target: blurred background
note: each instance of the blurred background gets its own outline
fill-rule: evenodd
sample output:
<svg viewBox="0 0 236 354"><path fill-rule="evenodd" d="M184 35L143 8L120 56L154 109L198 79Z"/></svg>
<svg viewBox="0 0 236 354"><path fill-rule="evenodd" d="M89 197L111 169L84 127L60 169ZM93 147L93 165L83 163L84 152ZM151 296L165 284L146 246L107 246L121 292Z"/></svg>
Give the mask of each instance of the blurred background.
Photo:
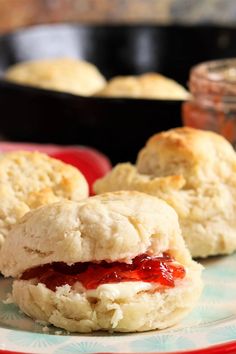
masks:
<svg viewBox="0 0 236 354"><path fill-rule="evenodd" d="M0 0L0 29L2 33L23 26L42 23L55 22L65 22L96 23L124 23L128 24L135 23L141 23L164 24L168 23L203 24L234 25L236 20L236 0L139 0Z"/></svg>
<svg viewBox="0 0 236 354"><path fill-rule="evenodd" d="M86 60L96 65L107 79L117 75L133 75L153 71L162 73L188 88L190 69L198 63L209 60L236 57L236 0L0 0L0 73L4 73L8 66L21 61L46 58L71 56ZM129 160L134 161L137 153L151 135L159 131L182 125L182 102L178 101L115 99L84 98L73 95L65 95L8 84L0 79L0 103L1 107L0 136L5 140L91 146L105 153L113 163Z"/></svg>

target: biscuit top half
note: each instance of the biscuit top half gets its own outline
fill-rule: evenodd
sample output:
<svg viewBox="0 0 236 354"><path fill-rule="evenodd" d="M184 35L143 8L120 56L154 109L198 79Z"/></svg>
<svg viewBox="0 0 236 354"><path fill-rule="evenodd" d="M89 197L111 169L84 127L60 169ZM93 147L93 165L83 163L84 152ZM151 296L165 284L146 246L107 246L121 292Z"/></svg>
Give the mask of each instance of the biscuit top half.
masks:
<svg viewBox="0 0 236 354"><path fill-rule="evenodd" d="M182 175L188 184L194 185L200 181L212 181L217 178L226 179L232 177L232 172L236 172L236 155L234 150L230 143L223 137L213 132L186 127L169 130L165 132L159 133L151 137L147 142L146 146L139 152L136 165L139 173L152 175L156 177L162 177L174 175Z"/></svg>
<svg viewBox="0 0 236 354"><path fill-rule="evenodd" d="M66 201L44 206L28 213L21 220L10 232L0 251L0 269L4 275L18 277L26 270L33 267L53 262L64 262L70 265L76 262L94 262L104 260L108 262L120 261L128 263L137 255L145 253L159 255L167 251L178 261L184 264L191 263L191 258L182 238L178 222L177 215L174 210L163 201L155 197L138 192L120 192L108 193L86 199L79 202Z"/></svg>
<svg viewBox="0 0 236 354"><path fill-rule="evenodd" d="M62 199L79 200L88 196L88 184L84 177L77 168L38 152L18 151L0 154L0 197L1 201L0 208L0 246L9 231L10 227L14 224L27 212L42 205L51 203Z"/></svg>

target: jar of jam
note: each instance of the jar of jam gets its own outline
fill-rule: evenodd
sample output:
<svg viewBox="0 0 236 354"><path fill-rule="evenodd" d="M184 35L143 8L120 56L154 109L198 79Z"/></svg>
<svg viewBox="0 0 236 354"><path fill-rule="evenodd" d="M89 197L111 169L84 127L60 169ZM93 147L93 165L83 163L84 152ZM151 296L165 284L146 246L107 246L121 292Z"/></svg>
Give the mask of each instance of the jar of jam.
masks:
<svg viewBox="0 0 236 354"><path fill-rule="evenodd" d="M184 125L200 129L211 130L216 132L222 135L226 138L236 147L236 58L231 59L227 59L211 61L199 64L192 68L190 72L189 87L192 97L190 100L185 102L182 107L182 116Z"/></svg>

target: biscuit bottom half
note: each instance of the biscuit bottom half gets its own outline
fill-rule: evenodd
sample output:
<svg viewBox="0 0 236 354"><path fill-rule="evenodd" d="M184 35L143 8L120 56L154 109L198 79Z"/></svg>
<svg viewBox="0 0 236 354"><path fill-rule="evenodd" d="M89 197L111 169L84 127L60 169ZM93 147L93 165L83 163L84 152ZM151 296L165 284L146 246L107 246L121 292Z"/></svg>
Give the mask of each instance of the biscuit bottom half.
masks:
<svg viewBox="0 0 236 354"><path fill-rule="evenodd" d="M152 283L140 281L130 281L117 283L103 284L99 285L96 289L85 289L79 281L72 286L68 284L56 287L55 291L51 290L42 283L39 283L36 278L27 280L15 280L13 283L13 300L20 308L24 313L33 318L45 322L72 332L80 332L84 333L99 330L105 330L121 332L136 332L167 328L179 322L195 305L200 295L202 288L201 273L202 267L193 262L191 267L187 267L184 278L176 280L174 287L159 287Z"/></svg>

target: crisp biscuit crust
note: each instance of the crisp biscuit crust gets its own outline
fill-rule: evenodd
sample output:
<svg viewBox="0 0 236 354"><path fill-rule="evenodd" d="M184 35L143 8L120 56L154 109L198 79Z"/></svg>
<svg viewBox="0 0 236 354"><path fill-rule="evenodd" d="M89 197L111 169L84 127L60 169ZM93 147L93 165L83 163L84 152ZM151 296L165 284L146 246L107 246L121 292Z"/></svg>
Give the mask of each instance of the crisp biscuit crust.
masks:
<svg viewBox="0 0 236 354"><path fill-rule="evenodd" d="M213 132L194 129L187 127L173 129L154 135L147 142L145 147L139 152L136 164L138 172L144 174L150 174L156 177L163 177L173 175L182 175L188 183L194 186L204 182L219 181L219 179L226 179L232 176L232 172L236 171L236 154L231 144L223 137Z"/></svg>
<svg viewBox="0 0 236 354"><path fill-rule="evenodd" d="M130 262L135 256L147 252L154 255L160 255L166 251L185 267L186 274L183 279L177 279L174 288L167 288L150 283L140 282L122 282L114 284L104 284L95 289L87 290L79 283L72 286L66 285L59 287L53 292L36 279L26 280L15 279L13 283L13 299L23 312L35 319L44 321L72 332L90 332L96 330L105 330L123 332L144 331L172 326L188 313L196 303L201 293L202 287L201 273L202 267L192 260L183 240L175 211L165 202L147 194L127 191L121 192L109 193L89 198L79 202L66 201L56 203L39 208L25 215L9 234L0 252L0 267L4 275L19 278L22 272L33 267L56 261L68 263L104 260Z"/></svg>
<svg viewBox="0 0 236 354"><path fill-rule="evenodd" d="M104 87L106 82L105 78L103 76L93 64L83 61L70 58L59 58L57 59L42 60L27 62L23 62L10 67L5 74L5 79L14 82L27 85L48 89L67 92L84 96L89 96L93 94Z"/></svg>
<svg viewBox="0 0 236 354"><path fill-rule="evenodd" d="M158 99L175 99L185 100L190 97L190 95L187 90L175 81L157 73L148 73L138 76L119 76L112 78L102 90L96 93L96 96L111 97L126 97L135 98Z"/></svg>
<svg viewBox="0 0 236 354"><path fill-rule="evenodd" d="M25 213L42 205L58 201L64 199L79 200L88 196L88 185L83 175L74 167L66 164L58 160L51 158L44 154L36 152L30 152L19 151L2 154L0 156L0 196L1 200L0 209L0 247L10 229Z"/></svg>
<svg viewBox="0 0 236 354"><path fill-rule="evenodd" d="M95 183L94 187L95 193L101 193L118 190L138 190L162 198L175 209L178 215L184 238L193 257L206 257L210 255L225 254L230 253L236 250L236 179L235 175L236 169L236 155L231 145L221 136L215 133L185 127L171 130L157 134L150 138L145 146L138 155L136 166L129 164L119 164L106 176Z"/></svg>

